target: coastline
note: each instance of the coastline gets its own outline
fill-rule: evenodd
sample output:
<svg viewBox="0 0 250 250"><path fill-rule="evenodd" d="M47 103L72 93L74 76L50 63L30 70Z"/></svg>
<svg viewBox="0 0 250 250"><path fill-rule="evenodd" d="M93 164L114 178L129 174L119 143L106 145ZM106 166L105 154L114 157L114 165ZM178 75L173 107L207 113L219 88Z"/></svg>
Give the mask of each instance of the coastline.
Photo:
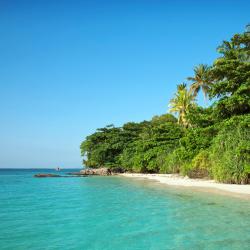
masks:
<svg viewBox="0 0 250 250"><path fill-rule="evenodd" d="M226 195L230 195L249 199L250 201L250 185L229 184L219 183L218 183L213 180L197 179L192 179L188 177L184 177L179 175L173 174L148 174L128 173L122 173L124 174L119 174L119 175L124 177L133 178L153 180L161 183L165 185L180 187L186 187L198 190L203 191L218 193Z"/></svg>

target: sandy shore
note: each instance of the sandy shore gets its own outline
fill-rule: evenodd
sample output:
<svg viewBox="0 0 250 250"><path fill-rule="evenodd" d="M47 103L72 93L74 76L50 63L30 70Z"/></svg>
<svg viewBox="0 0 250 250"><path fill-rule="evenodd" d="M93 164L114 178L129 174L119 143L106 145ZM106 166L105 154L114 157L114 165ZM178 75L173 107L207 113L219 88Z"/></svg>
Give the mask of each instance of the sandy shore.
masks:
<svg viewBox="0 0 250 250"><path fill-rule="evenodd" d="M225 192L226 193L237 194L245 197L250 198L250 185L244 185L228 184L218 183L213 180L195 179L191 179L187 177L183 177L178 175L170 174L143 174L127 173L123 173L125 174L121 174L121 176L132 178L141 178L158 181L159 182L167 185L183 187L197 188L201 189L205 189L208 191L222 191L221 193Z"/></svg>

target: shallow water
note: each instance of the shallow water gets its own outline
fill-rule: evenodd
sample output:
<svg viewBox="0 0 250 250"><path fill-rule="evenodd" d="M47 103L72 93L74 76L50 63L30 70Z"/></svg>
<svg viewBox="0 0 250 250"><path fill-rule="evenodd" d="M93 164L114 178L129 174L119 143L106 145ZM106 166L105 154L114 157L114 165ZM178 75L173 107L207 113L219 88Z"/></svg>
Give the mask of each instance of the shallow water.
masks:
<svg viewBox="0 0 250 250"><path fill-rule="evenodd" d="M138 180L121 177L54 178L32 178L38 170L0 170L0 249L89 249L108 250L139 249L213 249L250 249L250 201L242 199L219 195L174 188L145 180ZM45 172L43 169L37 172Z"/></svg>

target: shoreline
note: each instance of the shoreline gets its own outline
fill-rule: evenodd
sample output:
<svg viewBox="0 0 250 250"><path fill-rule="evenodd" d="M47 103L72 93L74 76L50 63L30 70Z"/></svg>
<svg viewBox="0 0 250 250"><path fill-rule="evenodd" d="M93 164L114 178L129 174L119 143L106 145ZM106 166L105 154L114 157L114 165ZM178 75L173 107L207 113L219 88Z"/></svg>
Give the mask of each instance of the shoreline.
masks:
<svg viewBox="0 0 250 250"><path fill-rule="evenodd" d="M129 178L133 178L153 180L165 185L179 187L187 187L191 189L213 193L217 193L225 195L229 195L237 197L246 198L250 200L250 185L248 184L244 185L234 184L230 184L218 183L213 180L197 179L193 179L175 174L148 174L128 173L119 174L119 176L121 176Z"/></svg>

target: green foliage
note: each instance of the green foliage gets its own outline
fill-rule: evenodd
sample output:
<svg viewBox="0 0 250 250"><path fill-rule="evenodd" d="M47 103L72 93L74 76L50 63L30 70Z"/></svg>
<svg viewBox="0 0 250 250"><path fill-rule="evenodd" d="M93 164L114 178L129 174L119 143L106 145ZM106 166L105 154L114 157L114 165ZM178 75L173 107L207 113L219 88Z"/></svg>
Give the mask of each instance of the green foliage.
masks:
<svg viewBox="0 0 250 250"><path fill-rule="evenodd" d="M208 126L210 127L200 128L190 128L190 129L186 131L185 136L181 138L180 142L182 146L185 150L186 159L188 160L192 160L200 151L209 148L212 142L213 137L215 137L218 132L218 128L214 126Z"/></svg>
<svg viewBox="0 0 250 250"><path fill-rule="evenodd" d="M145 123L137 124L133 123L125 124L123 128L117 128L113 126L108 126L104 128L97 129L97 132L87 137L85 141L80 146L81 151L81 155L85 158L83 162L85 166L92 167L104 167L102 166L111 167L116 166L120 155L123 150L132 140L138 136L137 133L141 130Z"/></svg>
<svg viewBox="0 0 250 250"><path fill-rule="evenodd" d="M184 126L185 127L189 127L190 125L188 118L187 120L187 115L190 109L192 109L195 105L195 96L192 92L188 90L186 84L179 84L181 85L177 85L177 91L174 98L171 99L169 105L170 109L168 110L172 113L174 113L178 114L178 123Z"/></svg>
<svg viewBox="0 0 250 250"><path fill-rule="evenodd" d="M207 96L209 92L211 84L209 75L210 71L210 67L208 65L200 64L194 68L194 77L188 77L187 79L192 82L191 86L190 87L190 91L194 94L192 95L197 96L197 95L200 90L204 93L203 94L206 102L207 98Z"/></svg>
<svg viewBox="0 0 250 250"><path fill-rule="evenodd" d="M223 56L215 61L210 74L213 80L213 84L210 93L210 98L215 97L220 98L217 103L215 111L216 116L221 119L229 118L234 115L247 114L250 112L250 63L249 59L250 51L250 36L246 35L240 35L236 34L231 40L230 42L224 41L218 50Z"/></svg>
<svg viewBox="0 0 250 250"><path fill-rule="evenodd" d="M213 108L214 107L204 108L199 106L195 106L190 109L187 115L187 119L189 120L191 127L195 128L196 127L200 127L202 128L214 125L217 121L216 117L214 117Z"/></svg>
<svg viewBox="0 0 250 250"><path fill-rule="evenodd" d="M161 165L163 161L164 157L168 152L173 150L179 142L179 140L183 133L183 129L177 124L175 119L171 118L169 122L167 122L161 116L161 119L152 119L149 126L145 127L143 131L139 134L139 138L131 144L125 149L121 155L121 165L126 166L128 170L138 172L158 172ZM127 165L129 161L130 166Z"/></svg>
<svg viewBox="0 0 250 250"><path fill-rule="evenodd" d="M211 148L210 159L213 165L212 170L213 175L216 180L229 183L234 183L241 184L249 182L250 172L249 165L250 167L250 115L243 116L235 117L221 124L222 129L218 135L215 139Z"/></svg>
<svg viewBox="0 0 250 250"><path fill-rule="evenodd" d="M169 114L160 116L156 116L150 121L145 121L141 123L127 123L121 128L116 128L113 126L109 126L97 130L97 132L87 137L85 141L81 144L81 152L82 156L85 156L84 165L90 167L102 167L104 166L112 168L119 166L128 171L141 172L158 172L161 164L162 164L164 156L178 144L184 130L176 123L176 118Z"/></svg>
<svg viewBox="0 0 250 250"><path fill-rule="evenodd" d="M176 123L177 121L177 120L173 115L169 114L163 114L165 115L158 116L154 116L151 121L154 124L163 124L169 122Z"/></svg>
<svg viewBox="0 0 250 250"><path fill-rule="evenodd" d="M160 173L168 173L166 174L175 173L180 173L182 167L186 164L187 160L187 156L184 148L182 147L178 147L166 156L164 163L161 165L160 169Z"/></svg>
<svg viewBox="0 0 250 250"><path fill-rule="evenodd" d="M211 176L211 164L209 152L208 150L202 150L192 159L191 163L184 165L182 171L183 174L188 176L191 178L202 178Z"/></svg>

